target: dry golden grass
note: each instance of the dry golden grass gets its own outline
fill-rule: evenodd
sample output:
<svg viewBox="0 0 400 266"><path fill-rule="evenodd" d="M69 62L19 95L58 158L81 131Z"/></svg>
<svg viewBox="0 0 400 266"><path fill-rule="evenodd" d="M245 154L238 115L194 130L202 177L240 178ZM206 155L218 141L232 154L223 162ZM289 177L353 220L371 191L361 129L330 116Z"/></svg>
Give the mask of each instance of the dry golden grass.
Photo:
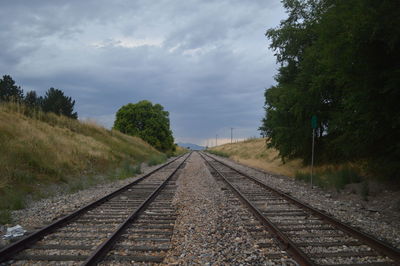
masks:
<svg viewBox="0 0 400 266"><path fill-rule="evenodd" d="M91 122L82 122L53 114L30 110L23 106L1 103L0 109L0 209L10 209L21 207L19 203L17 207L9 205L17 194L25 195L35 193L37 188L56 183L71 184L84 183L86 178L99 174L115 173L115 169L126 166L130 169L135 165L147 161L156 156L165 156L141 139L136 137L128 136L116 131L111 131ZM17 200L21 200L19 196Z"/></svg>
<svg viewBox="0 0 400 266"><path fill-rule="evenodd" d="M310 182L310 167L304 167L300 159L294 160L289 160L284 164L280 158L276 149L268 149L266 143L265 139L251 139L245 141L232 144L227 144L212 148L212 150L219 152L224 156L228 155L232 159L245 165L265 170L272 173L293 177L308 183ZM344 188L347 184L354 183L365 182L364 176L366 175L362 168L362 162L354 163L347 162L339 164L329 164L319 165L314 167L313 184L325 189L334 189L338 191ZM369 193L365 190L362 194L363 198Z"/></svg>
<svg viewBox="0 0 400 266"><path fill-rule="evenodd" d="M126 136L118 132L112 132L97 125L82 123L78 121L68 121L73 127L62 127L27 117L22 114L10 112L5 112L0 109L0 122L1 148L2 152L0 156L3 162L9 162L5 169L9 169L5 174L0 168L2 183L5 183L3 179L10 179L14 166L20 168L25 168L46 167L46 165L54 169L64 169L70 171L71 174L81 171L93 166L93 162L101 162L105 164L123 159L129 159L135 162L144 161L150 155L158 152L142 140L134 137ZM66 117L52 117L65 125ZM45 161L42 165L34 165L38 159ZM18 165L14 165L12 161L21 163ZM80 128L78 131L76 123Z"/></svg>
<svg viewBox="0 0 400 266"><path fill-rule="evenodd" d="M283 163L278 155L278 151L274 149L268 149L266 145L266 139L250 139L244 141L231 144L226 144L218 146L211 149L223 152L229 155L229 158L246 165L262 169L272 173L284 175L294 177L298 171L308 171L302 165L301 160L290 160Z"/></svg>
<svg viewBox="0 0 400 266"><path fill-rule="evenodd" d="M176 146L176 150L175 153L176 155L180 155L185 153L189 151L188 150L182 147L178 146Z"/></svg>

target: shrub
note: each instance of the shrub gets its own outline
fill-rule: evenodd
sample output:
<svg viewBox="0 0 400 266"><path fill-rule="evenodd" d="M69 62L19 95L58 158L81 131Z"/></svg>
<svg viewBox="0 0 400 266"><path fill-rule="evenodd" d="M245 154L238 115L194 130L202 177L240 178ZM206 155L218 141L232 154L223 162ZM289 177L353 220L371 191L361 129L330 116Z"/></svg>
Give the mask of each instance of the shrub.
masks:
<svg viewBox="0 0 400 266"><path fill-rule="evenodd" d="M160 164L166 161L167 159L167 155L163 154L159 154L161 155L155 155L151 156L147 164L149 165L147 166L152 166Z"/></svg>
<svg viewBox="0 0 400 266"><path fill-rule="evenodd" d="M354 183L359 183L362 179L357 170L349 166L345 166L340 169L329 168L320 171L316 171L313 176L313 185L315 185L326 189L329 188L333 188L339 191L343 189L347 184ZM296 179L304 181L310 183L311 178L310 173L297 172L295 176Z"/></svg>
<svg viewBox="0 0 400 266"><path fill-rule="evenodd" d="M124 161L119 169L117 169L116 174L117 179L123 179L134 176L138 174L141 174L141 167L140 163L136 165L131 164L129 161Z"/></svg>
<svg viewBox="0 0 400 266"><path fill-rule="evenodd" d="M8 224L12 222L11 211L9 209L5 209L1 210L0 208L0 224Z"/></svg>

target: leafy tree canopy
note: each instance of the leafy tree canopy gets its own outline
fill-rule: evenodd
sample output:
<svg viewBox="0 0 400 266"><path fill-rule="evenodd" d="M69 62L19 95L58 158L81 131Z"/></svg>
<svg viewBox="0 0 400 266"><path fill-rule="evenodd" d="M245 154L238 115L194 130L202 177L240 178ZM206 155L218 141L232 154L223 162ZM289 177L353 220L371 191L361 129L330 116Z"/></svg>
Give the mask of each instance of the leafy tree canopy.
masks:
<svg viewBox="0 0 400 266"><path fill-rule="evenodd" d="M3 101L7 101L19 102L23 100L23 91L19 86L15 85L15 82L10 75L4 75L2 79L0 79L0 102Z"/></svg>
<svg viewBox="0 0 400 266"><path fill-rule="evenodd" d="M126 134L137 136L146 141L157 149L164 152L174 150L174 140L170 128L169 113L159 104L152 104L150 101L144 100L134 104L130 103L121 107L116 114L116 119L114 123L114 128Z"/></svg>
<svg viewBox="0 0 400 266"><path fill-rule="evenodd" d="M276 77L277 84L265 91L265 105L266 115L259 129L272 140L269 145L278 149L283 158L300 157L307 162L310 156L311 138L310 120L312 115L318 115L318 124L316 144L319 162L364 161L375 173L395 178L400 176L400 111L399 106L400 94L400 21L397 17L400 12L400 0L354 0L350 1L336 0L282 0L289 17L282 21L279 27L267 31L266 35L271 41L271 47L276 53L277 60L280 65L279 73Z"/></svg>
<svg viewBox="0 0 400 266"><path fill-rule="evenodd" d="M61 115L76 119L78 118L77 112L73 112L73 109L75 104L75 100L73 100L69 97L65 96L63 92L61 90L53 88L50 88L46 93L42 101L42 108L44 112L52 112Z"/></svg>

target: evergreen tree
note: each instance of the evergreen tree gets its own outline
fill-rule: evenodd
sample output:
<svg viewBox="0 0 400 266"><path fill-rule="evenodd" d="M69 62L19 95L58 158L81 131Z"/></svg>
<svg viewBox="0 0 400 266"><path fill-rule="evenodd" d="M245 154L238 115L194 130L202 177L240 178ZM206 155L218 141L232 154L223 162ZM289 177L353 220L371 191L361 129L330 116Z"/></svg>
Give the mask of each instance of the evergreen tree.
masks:
<svg viewBox="0 0 400 266"><path fill-rule="evenodd" d="M75 100L73 100L69 97L65 96L63 92L61 90L53 88L50 88L46 93L42 101L42 105L41 105L44 112L52 112L61 115L76 119L78 118L77 112L72 112L74 111L73 109L75 104Z"/></svg>
<svg viewBox="0 0 400 266"><path fill-rule="evenodd" d="M23 91L20 87L20 86L15 85L15 82L10 75L4 75L2 79L0 79L0 102L4 101L5 102L11 101L14 102L21 102L23 99Z"/></svg>
<svg viewBox="0 0 400 266"><path fill-rule="evenodd" d="M40 107L42 103L42 97L38 97L36 91L32 91L34 90L27 92L24 99L24 103L28 106L33 108Z"/></svg>

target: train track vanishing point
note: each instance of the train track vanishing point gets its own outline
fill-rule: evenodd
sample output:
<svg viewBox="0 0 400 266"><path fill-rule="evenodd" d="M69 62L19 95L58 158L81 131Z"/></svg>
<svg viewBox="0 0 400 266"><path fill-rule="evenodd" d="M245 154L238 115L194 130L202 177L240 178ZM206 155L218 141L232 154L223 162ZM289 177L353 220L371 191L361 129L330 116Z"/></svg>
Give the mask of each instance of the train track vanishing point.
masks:
<svg viewBox="0 0 400 266"><path fill-rule="evenodd" d="M26 263L57 264L85 265L108 264L111 260L114 265L127 263L140 262L152 263L161 262L169 248L176 216L172 201L176 189L175 182L178 176L177 171L182 168L190 154L181 156L161 166L131 183L80 209L60 219L46 227L0 250L0 265L18 265Z"/></svg>
<svg viewBox="0 0 400 266"><path fill-rule="evenodd" d="M400 251L395 248L332 217L289 195L269 186L261 181L242 172L207 154L201 152L200 154L206 162L214 176L223 180L227 185L278 241L282 249L289 253L300 265L400 265ZM268 247L270 243L262 243L258 245Z"/></svg>

